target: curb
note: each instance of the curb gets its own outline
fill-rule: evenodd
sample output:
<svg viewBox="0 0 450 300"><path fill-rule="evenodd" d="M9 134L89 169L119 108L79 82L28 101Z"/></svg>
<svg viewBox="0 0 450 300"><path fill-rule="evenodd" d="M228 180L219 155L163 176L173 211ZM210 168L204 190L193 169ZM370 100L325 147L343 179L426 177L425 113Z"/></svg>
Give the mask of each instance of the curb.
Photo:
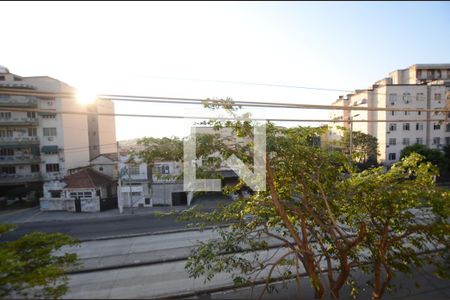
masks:
<svg viewBox="0 0 450 300"><path fill-rule="evenodd" d="M217 228L222 228L230 226L228 225L221 225L219 226L206 226L202 228L197 227L193 228L183 228L183 227L166 230L150 232L139 233L133 234L127 234L112 236L107 236L92 238L82 239L77 240L81 242L100 241L105 240L120 239L138 237L146 236L159 235L178 233L186 232L199 231L209 230Z"/></svg>

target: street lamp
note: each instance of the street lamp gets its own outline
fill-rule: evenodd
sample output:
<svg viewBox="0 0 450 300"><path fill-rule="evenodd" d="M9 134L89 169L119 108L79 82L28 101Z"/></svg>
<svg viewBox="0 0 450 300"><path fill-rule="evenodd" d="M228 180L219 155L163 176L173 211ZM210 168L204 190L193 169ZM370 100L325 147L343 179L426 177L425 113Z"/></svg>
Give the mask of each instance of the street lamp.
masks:
<svg viewBox="0 0 450 300"><path fill-rule="evenodd" d="M350 128L349 145L349 153L350 159L352 159L352 155L353 139L353 118L356 117L357 117L361 114L357 114L352 116L351 115L349 116L350 124Z"/></svg>

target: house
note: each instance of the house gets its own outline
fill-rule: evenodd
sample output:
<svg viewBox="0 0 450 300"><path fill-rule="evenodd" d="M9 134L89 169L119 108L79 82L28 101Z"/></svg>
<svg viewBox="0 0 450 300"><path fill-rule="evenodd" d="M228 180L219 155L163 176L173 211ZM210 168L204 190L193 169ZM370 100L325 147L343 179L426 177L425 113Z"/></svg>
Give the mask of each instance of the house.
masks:
<svg viewBox="0 0 450 300"><path fill-rule="evenodd" d="M90 160L90 165L93 169L110 177L116 180L118 179L118 154L116 153L103 153L105 154L100 154Z"/></svg>
<svg viewBox="0 0 450 300"><path fill-rule="evenodd" d="M150 178L148 167L146 163L138 159L131 161L127 153L123 152L119 154L118 161L118 180L119 184L118 191L118 205L120 212L125 207L148 207L152 206L150 190L151 176Z"/></svg>
<svg viewBox="0 0 450 300"><path fill-rule="evenodd" d="M48 185L49 189L44 189L44 196L40 201L41 211L47 211L62 210L76 212L96 212L115 207L117 200L117 188L116 181L112 178L97 171L91 168L85 168L75 173L68 175L59 183L52 186Z"/></svg>

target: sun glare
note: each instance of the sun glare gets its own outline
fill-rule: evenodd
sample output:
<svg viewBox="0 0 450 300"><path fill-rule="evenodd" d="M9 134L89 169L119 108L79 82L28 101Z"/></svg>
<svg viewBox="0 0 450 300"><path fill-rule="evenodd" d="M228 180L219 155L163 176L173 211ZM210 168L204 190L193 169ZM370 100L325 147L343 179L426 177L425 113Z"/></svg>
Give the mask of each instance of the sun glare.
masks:
<svg viewBox="0 0 450 300"><path fill-rule="evenodd" d="M97 95L96 93L88 90L78 90L77 93L77 101L80 103L85 105L88 104L95 102Z"/></svg>

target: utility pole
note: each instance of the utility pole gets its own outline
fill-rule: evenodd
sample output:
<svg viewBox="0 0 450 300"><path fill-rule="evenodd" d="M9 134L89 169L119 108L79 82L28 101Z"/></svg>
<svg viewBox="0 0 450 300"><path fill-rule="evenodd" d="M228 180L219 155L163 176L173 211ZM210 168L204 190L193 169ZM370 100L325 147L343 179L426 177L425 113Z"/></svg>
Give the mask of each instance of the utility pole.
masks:
<svg viewBox="0 0 450 300"><path fill-rule="evenodd" d="M352 159L352 155L353 141L353 118L358 116L361 114L357 114L353 116L351 116L351 112L350 111L349 121L350 119L350 124L349 147L349 153L350 159Z"/></svg>

